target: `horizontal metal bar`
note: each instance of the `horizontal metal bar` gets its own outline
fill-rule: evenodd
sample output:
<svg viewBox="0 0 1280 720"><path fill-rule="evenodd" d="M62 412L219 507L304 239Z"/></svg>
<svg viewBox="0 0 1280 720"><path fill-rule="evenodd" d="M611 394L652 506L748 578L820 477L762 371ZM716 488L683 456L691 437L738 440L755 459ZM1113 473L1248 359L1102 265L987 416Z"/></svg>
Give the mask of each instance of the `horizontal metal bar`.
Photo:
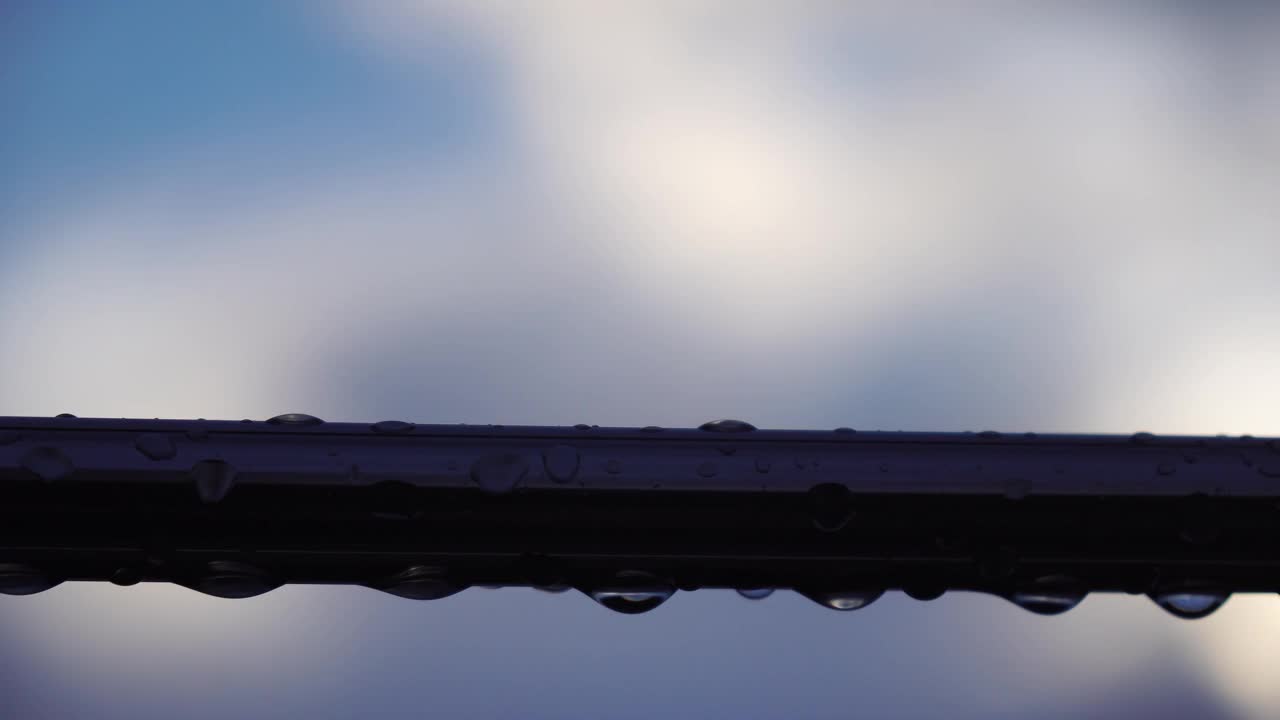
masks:
<svg viewBox="0 0 1280 720"><path fill-rule="evenodd" d="M1232 592L1280 592L1280 444L1269 438L1129 435L764 430L739 421L715 421L695 429L334 423L291 413L264 422L0 417L0 592L27 594L66 580L171 581L224 597L247 597L287 583L358 584L419 598L440 597L474 585L576 588L623 612L651 609L678 588L795 589L831 607L850 610L893 588L927 599L952 589L996 593L1042 613L1066 610L1090 591L1146 593L1177 614L1220 604Z"/></svg>

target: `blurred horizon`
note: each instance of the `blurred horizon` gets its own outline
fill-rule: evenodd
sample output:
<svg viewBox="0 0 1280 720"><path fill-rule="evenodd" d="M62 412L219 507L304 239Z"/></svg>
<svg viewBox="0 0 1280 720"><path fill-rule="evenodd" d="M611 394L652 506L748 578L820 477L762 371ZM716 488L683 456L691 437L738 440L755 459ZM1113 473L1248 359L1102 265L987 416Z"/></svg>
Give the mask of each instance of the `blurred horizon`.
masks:
<svg viewBox="0 0 1280 720"><path fill-rule="evenodd" d="M692 426L716 417L741 417L760 427L1280 435L1280 274L1280 6L1263 3L1011 4L658 0L645 3L433 0L19 3L0 5L0 332L0 415L263 418L294 410L334 420ZM20 717L187 717L408 716L434 709L459 717L692 714L925 717L1074 717L1091 713L1264 719L1280 713L1280 689L1271 681L1280 599L1239 596L1206 621L1178 622L1141 597L1093 597L1064 617L1038 618L996 598L953 596L922 604L894 595L846 616L787 595L752 604L727 593L684 593L645 617L616 617L584 598L475 590L425 605L345 588L288 588L248 601L222 601L175 588L66 585L35 597L0 599L0 693Z"/></svg>

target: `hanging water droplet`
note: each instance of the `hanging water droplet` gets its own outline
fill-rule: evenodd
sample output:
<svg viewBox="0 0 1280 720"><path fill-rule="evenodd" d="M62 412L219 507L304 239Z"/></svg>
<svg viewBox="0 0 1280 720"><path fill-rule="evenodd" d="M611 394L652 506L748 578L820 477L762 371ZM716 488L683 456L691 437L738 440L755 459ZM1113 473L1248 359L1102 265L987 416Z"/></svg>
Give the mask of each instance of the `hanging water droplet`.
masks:
<svg viewBox="0 0 1280 720"><path fill-rule="evenodd" d="M584 423L574 424L574 429L581 431L589 431L592 426Z"/></svg>
<svg viewBox="0 0 1280 720"><path fill-rule="evenodd" d="M453 595L464 590L466 586L458 584L448 579L442 568L427 566L412 566L397 574L368 586L404 598L418 600L435 600Z"/></svg>
<svg viewBox="0 0 1280 720"><path fill-rule="evenodd" d="M1042 591L1031 591L1027 592L1016 593L1010 598L1012 602L1033 613L1044 615L1056 615L1067 611L1075 607L1084 598L1083 594L1064 592Z"/></svg>
<svg viewBox="0 0 1280 720"><path fill-rule="evenodd" d="M697 474L702 477L707 478L714 477L718 472L718 468L717 464L711 461L705 461L698 466L697 470Z"/></svg>
<svg viewBox="0 0 1280 720"><path fill-rule="evenodd" d="M649 425L651 426L646 426L641 429L644 432L652 432L650 433L658 432L662 432L664 428L658 426Z"/></svg>
<svg viewBox="0 0 1280 720"><path fill-rule="evenodd" d="M135 442L135 448L146 457L153 460L163 460L172 459L176 454L176 448L172 439L167 435L147 433L139 436Z"/></svg>
<svg viewBox="0 0 1280 720"><path fill-rule="evenodd" d="M872 589L868 590L796 590L803 596L827 608L840 611L850 611L863 608L871 604L883 595L884 589Z"/></svg>
<svg viewBox="0 0 1280 720"><path fill-rule="evenodd" d="M48 447L37 447L28 452L22 459L22 466L46 482L50 482L62 479L70 475L74 471L74 467L69 458L56 448Z"/></svg>
<svg viewBox="0 0 1280 720"><path fill-rule="evenodd" d="M546 449L543 454L544 466L549 477L554 481L561 484L570 482L577 474L580 464L580 457L578 451L573 447L566 445L557 445Z"/></svg>
<svg viewBox="0 0 1280 720"><path fill-rule="evenodd" d="M721 420L710 421L699 426L699 430L711 432L732 433L756 431L756 427L744 421L731 419L719 419Z"/></svg>
<svg viewBox="0 0 1280 720"><path fill-rule="evenodd" d="M1087 596L1087 591L1081 589L1079 583L1072 578L1061 576L1049 576L1038 579L1031 587L1019 590L1008 597L1012 602L1031 612L1042 615L1057 615L1073 609Z"/></svg>
<svg viewBox="0 0 1280 720"><path fill-rule="evenodd" d="M625 614L640 614L654 609L670 598L676 590L669 584L648 573L631 571L620 572L609 584L591 590L587 593L591 598L606 608Z"/></svg>
<svg viewBox="0 0 1280 720"><path fill-rule="evenodd" d="M1137 432L1130 437L1130 441L1135 444L1149 444L1156 438L1151 432Z"/></svg>
<svg viewBox="0 0 1280 720"><path fill-rule="evenodd" d="M305 426L321 425L325 422L318 417L302 413L287 413L275 416L267 420L268 424L282 425Z"/></svg>
<svg viewBox="0 0 1280 720"><path fill-rule="evenodd" d="M230 599L242 599L257 596L278 588L281 584L259 568L243 563L227 561L216 561L208 563L203 574L194 581L185 586L211 596Z"/></svg>
<svg viewBox="0 0 1280 720"><path fill-rule="evenodd" d="M414 428L414 424L406 422L393 420L375 422L371 427L373 431L385 434L399 434L411 432Z"/></svg>
<svg viewBox="0 0 1280 720"><path fill-rule="evenodd" d="M850 427L842 426L837 428L833 431L837 433L848 434L852 434L856 433L856 430Z"/></svg>
<svg viewBox="0 0 1280 720"><path fill-rule="evenodd" d="M615 475L621 473L622 469L622 466L620 461L616 459L609 459L604 466L607 473Z"/></svg>
<svg viewBox="0 0 1280 720"><path fill-rule="evenodd" d="M764 599L772 595L776 591L772 588L745 588L735 590L739 595L747 599L756 601Z"/></svg>
<svg viewBox="0 0 1280 720"><path fill-rule="evenodd" d="M985 430L977 433L978 437L986 439L995 439L1003 437L1000 432L992 430Z"/></svg>
<svg viewBox="0 0 1280 720"><path fill-rule="evenodd" d="M640 614L654 609L671 597L674 591L663 589L638 589L627 591L599 590L590 592L592 599L609 609L625 614Z"/></svg>
<svg viewBox="0 0 1280 720"><path fill-rule="evenodd" d="M758 472L762 473L766 473L770 472L772 466L772 462L770 459L761 457L755 460L755 467Z"/></svg>
<svg viewBox="0 0 1280 720"><path fill-rule="evenodd" d="M76 419L77 417L76 415L69 413L61 413L57 415L56 414L56 418L71 419Z"/></svg>
<svg viewBox="0 0 1280 720"><path fill-rule="evenodd" d="M1024 438L1029 439L1034 439L1038 438L1038 434L1035 432L1025 432L1023 435Z"/></svg>
<svg viewBox="0 0 1280 720"><path fill-rule="evenodd" d="M60 584L61 580L54 579L34 567L16 563L0 563L0 594L13 595L29 595L44 591Z"/></svg>
<svg viewBox="0 0 1280 720"><path fill-rule="evenodd" d="M522 481L528 471L528 465L521 455L510 453L484 456L475 461L471 469L471 479L485 492L491 494L500 494L510 492Z"/></svg>
<svg viewBox="0 0 1280 720"><path fill-rule="evenodd" d="M553 594L561 594L571 589L572 589L569 585L557 584L554 585L537 585L533 586L533 589L541 592Z"/></svg>
<svg viewBox="0 0 1280 720"><path fill-rule="evenodd" d="M234 467L222 460L211 459L201 461L195 464L190 471L190 476L195 486L198 496L202 502L209 504L216 503L224 499L231 490L235 481L236 471Z"/></svg>
<svg viewBox="0 0 1280 720"><path fill-rule="evenodd" d="M1229 599L1230 594L1222 591L1201 589L1183 589L1179 590L1168 591L1152 595L1152 599L1162 608L1174 616L1184 619L1198 619L1206 617L1219 609Z"/></svg>
<svg viewBox="0 0 1280 720"><path fill-rule="evenodd" d="M1160 463L1157 467L1157 473L1162 476L1168 476L1176 473L1176 466L1170 463Z"/></svg>
<svg viewBox="0 0 1280 720"><path fill-rule="evenodd" d="M21 439L21 435L14 431L2 430L0 433L0 446L3 446L13 444L17 442Z"/></svg>
<svg viewBox="0 0 1280 720"><path fill-rule="evenodd" d="M903 592L910 597L918 601L933 601L943 596L946 591L945 587L930 585L911 585L903 588Z"/></svg>

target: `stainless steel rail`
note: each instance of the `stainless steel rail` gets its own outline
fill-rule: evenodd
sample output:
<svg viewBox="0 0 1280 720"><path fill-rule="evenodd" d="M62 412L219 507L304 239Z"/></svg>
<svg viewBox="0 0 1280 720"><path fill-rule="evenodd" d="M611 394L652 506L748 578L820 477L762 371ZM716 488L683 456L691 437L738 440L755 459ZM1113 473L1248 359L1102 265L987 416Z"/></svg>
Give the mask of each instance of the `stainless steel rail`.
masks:
<svg viewBox="0 0 1280 720"><path fill-rule="evenodd" d="M1032 611L1056 615L1094 591L1146 594L1179 617L1203 617L1234 592L1280 592L1280 441L1264 438L1127 435L768 430L727 419L687 429L325 422L299 413L261 421L164 420L0 417L0 593L36 593L64 581L173 582L220 597L250 597L288 583L356 584L420 600L443 597L472 586L528 586L548 590L579 589L610 609L631 613L654 609L678 590L733 588L752 599L789 588L836 610L863 608L888 589L931 600L952 589L997 593Z"/></svg>

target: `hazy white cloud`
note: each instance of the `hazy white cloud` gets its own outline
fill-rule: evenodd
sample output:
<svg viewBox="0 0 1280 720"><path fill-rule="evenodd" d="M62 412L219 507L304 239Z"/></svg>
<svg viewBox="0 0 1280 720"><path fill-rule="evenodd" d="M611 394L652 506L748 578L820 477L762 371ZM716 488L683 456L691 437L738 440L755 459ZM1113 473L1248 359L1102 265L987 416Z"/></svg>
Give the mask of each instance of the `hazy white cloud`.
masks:
<svg viewBox="0 0 1280 720"><path fill-rule="evenodd" d="M21 350L0 357L4 402L10 414L49 414L68 411L85 416L235 417L275 413L314 386L317 364L368 326L399 323L424 332L468 311L494 316L494 307L540 301L566 267L543 268L518 244L507 243L506 216L490 213L501 190L469 184L452 174L449 188L427 175L381 181L373 186L316 181L275 201L240 199L214 209L168 202L166 193L202 198L202 182L196 178L168 179L160 200L155 179L141 178L106 197L63 207L58 215L28 223L23 235L30 241L7 270L0 292L0 331ZM533 281L520 285L510 279L523 269Z"/></svg>
<svg viewBox="0 0 1280 720"><path fill-rule="evenodd" d="M532 161L518 170L547 182L565 212L591 218L599 244L624 268L623 279L655 303L669 303L744 347L819 346L834 335L875 344L880 323L920 322L930 304L983 288L997 274L1026 276L1025 285L1071 307L1086 335L1076 338L1091 381L1078 392L1094 397L1093 410L1071 420L1119 432L1135 425L1203 433L1251 421L1276 430L1275 421L1257 410L1276 401L1277 372L1249 360L1280 337L1267 320L1280 305L1270 269L1280 258L1279 180L1246 150L1276 147L1259 113L1280 127L1280 106L1251 104L1249 114L1214 100L1224 47L1204 41L1196 17L1140 10L980 4L944 9L882 3L483 3L439 1L345 5L372 43L411 57L442 29L467 35L503 62L511 107ZM1044 301L1024 291L1009 295L1009 303ZM1255 373L1246 380L1230 370L1243 362ZM1264 75L1255 93L1275 92Z"/></svg>
<svg viewBox="0 0 1280 720"><path fill-rule="evenodd" d="M374 38L411 54L414 39L447 15L507 61L513 104L538 164L527 170L548 178L575 209L600 220L602 243L631 270L628 281L685 308L739 344L808 345L836 330L852 344L882 340L883 322L913 323L932 314L919 307L981 286L1000 273L1027 277L1006 302L1036 302L1032 287L1066 304L1075 326L1026 325L1024 333L1072 332L1083 371L1082 406L1045 422L1080 422L1079 430L1280 433L1274 410L1280 403L1274 267L1280 259L1280 178L1253 153L1274 154L1280 107L1264 100L1239 109L1214 96L1223 78L1224 45L1202 43L1193 18L1142 11L1010 8L922 13L878 4L819 3L404 3L360 6ZM1267 716L1280 707L1269 681L1263 643L1233 629L1271 627L1275 603L1250 599L1224 611L1224 619L1186 642L1220 689L1250 715ZM1083 638L1077 668L1106 645L1102 632ZM1276 77L1264 75L1246 96L1276 97ZM1139 657L1125 669L1107 662L1108 672L1140 671ZM1260 33L1280 44L1276 25Z"/></svg>
<svg viewBox="0 0 1280 720"><path fill-rule="evenodd" d="M692 424L709 416L775 412L776 424L813 426L855 420L954 430L956 423L1039 422L1038 430L1280 433L1276 266L1280 258L1277 171L1280 77L1262 72L1242 105L1212 97L1219 47L1201 45L1186 20L1147 11L878 3L560 2L390 1L342 4L332 17L369 49L395 62L418 62L421 46L448 41L481 47L494 58L518 154L504 167L438 167L306 181L233 198L215 210L180 199L203 196L201 180L164 164L97 197L72 197L56 216L24 220L24 248L0 268L0 333L17 351L0 354L0 400L10 414L261 417L292 409L348 419L360 375L396 388L372 405L425 420ZM1262 635L1272 626L1274 597L1232 603L1204 626L1172 624L1136 597L1088 600L1067 632L1046 630L1045 619L999 614L955 631L1033 639L1031 650L1002 637L991 657L1037 652L1053 656L1023 679L1080 673L1070 690L1085 692L1181 646L1244 712L1264 718L1279 709ZM465 407L505 417L440 417ZM876 411L839 405L873 399Z"/></svg>

